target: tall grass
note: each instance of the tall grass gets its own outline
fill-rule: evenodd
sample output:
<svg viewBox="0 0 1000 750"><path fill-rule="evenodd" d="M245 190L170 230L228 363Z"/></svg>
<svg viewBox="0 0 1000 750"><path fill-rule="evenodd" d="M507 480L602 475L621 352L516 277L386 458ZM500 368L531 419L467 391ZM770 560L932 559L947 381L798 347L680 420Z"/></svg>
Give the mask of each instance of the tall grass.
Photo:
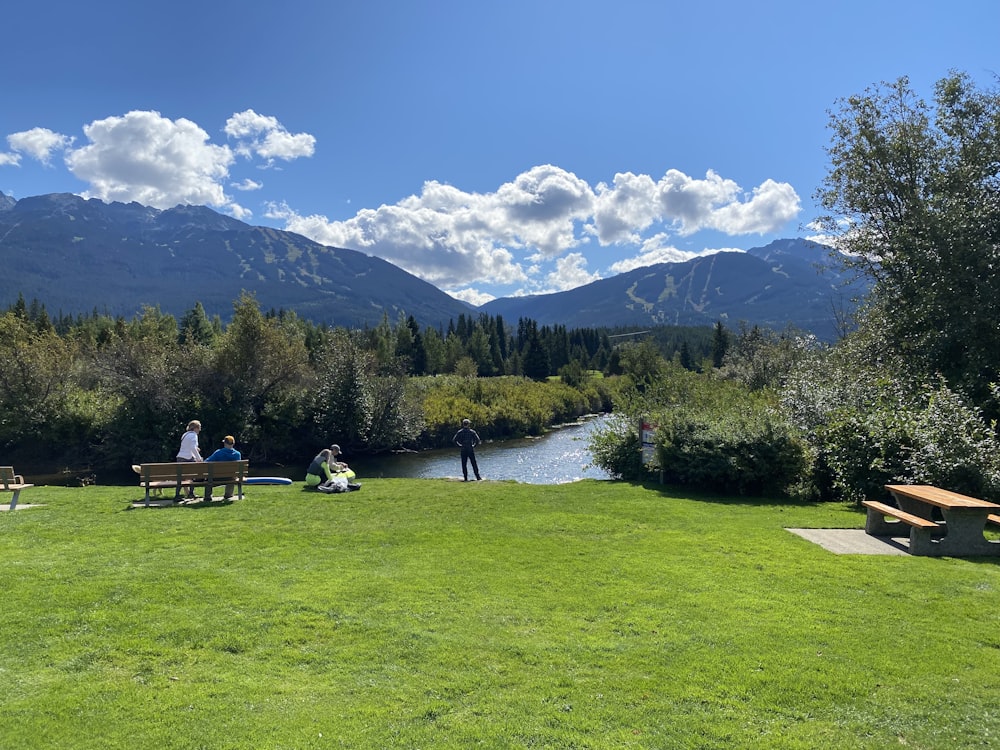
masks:
<svg viewBox="0 0 1000 750"><path fill-rule="evenodd" d="M786 527L861 527L864 518L846 505L812 506L677 496L660 488L597 481L555 486L410 480L368 480L360 492L329 496L278 487L251 487L248 498L230 505L126 510L136 487L34 488L21 499L46 506L0 514L0 585L4 646L0 651L0 748L521 748L974 748L1000 742L1000 568L995 560L834 555L786 531Z"/></svg>

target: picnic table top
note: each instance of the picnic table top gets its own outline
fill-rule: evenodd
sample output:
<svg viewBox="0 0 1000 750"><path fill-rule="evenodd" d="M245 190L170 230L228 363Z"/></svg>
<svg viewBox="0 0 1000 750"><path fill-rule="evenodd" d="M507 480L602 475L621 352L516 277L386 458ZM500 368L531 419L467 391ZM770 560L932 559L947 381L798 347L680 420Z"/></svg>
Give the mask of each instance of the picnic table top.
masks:
<svg viewBox="0 0 1000 750"><path fill-rule="evenodd" d="M885 485L886 489L893 493L928 503L939 507L951 509L956 508L972 508L994 510L1000 510L1000 505L933 486L927 485Z"/></svg>

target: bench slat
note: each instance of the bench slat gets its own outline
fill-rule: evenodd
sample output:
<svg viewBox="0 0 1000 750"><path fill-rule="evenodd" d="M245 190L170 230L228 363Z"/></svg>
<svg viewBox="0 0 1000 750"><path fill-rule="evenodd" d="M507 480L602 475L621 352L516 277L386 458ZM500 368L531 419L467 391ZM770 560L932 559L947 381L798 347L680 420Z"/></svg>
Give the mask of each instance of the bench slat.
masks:
<svg viewBox="0 0 1000 750"><path fill-rule="evenodd" d="M909 525L921 528L937 528L938 524L932 521L901 510L878 501L864 500L861 504L886 516L890 516L896 518L900 521Z"/></svg>

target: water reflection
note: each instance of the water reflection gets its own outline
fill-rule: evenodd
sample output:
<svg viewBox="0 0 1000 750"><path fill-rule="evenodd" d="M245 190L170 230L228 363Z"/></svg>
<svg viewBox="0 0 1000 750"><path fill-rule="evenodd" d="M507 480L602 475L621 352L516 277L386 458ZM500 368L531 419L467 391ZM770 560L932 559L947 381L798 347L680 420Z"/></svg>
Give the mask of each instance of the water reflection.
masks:
<svg viewBox="0 0 1000 750"><path fill-rule="evenodd" d="M530 484L559 484L584 479L610 479L603 470L590 466L591 456L588 446L588 439L592 430L602 422L603 417L594 417L555 429L541 437L485 443L475 450L483 479L512 480ZM451 449L372 457L358 457L350 462L362 481L364 477L381 478L430 478L461 477L459 450Z"/></svg>

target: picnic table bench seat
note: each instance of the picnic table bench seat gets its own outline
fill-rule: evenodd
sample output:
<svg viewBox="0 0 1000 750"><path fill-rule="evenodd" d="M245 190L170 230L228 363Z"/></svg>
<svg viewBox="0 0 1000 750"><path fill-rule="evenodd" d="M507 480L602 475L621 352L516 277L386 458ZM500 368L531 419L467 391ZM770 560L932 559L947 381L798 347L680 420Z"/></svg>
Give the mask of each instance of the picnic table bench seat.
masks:
<svg viewBox="0 0 1000 750"><path fill-rule="evenodd" d="M33 487L33 484L25 483L23 476L16 474L12 466L0 466L0 491L13 493L9 505L9 510L13 510L16 508L19 496L21 490Z"/></svg>
<svg viewBox="0 0 1000 750"><path fill-rule="evenodd" d="M152 492L156 490L174 489L179 493L181 489L211 488L226 485L236 485L237 497L243 498L243 483L248 475L248 460L231 461L148 463L139 465L140 484L145 490L144 505L149 506Z"/></svg>
<svg viewBox="0 0 1000 750"><path fill-rule="evenodd" d="M912 554L927 554L926 550L932 542L932 533L939 529L938 524L933 521L902 510L882 502L871 500L864 500L861 504L867 508L867 514L865 530L871 536L897 536L900 526L909 525L910 549ZM891 521L887 520L887 516L897 520Z"/></svg>

